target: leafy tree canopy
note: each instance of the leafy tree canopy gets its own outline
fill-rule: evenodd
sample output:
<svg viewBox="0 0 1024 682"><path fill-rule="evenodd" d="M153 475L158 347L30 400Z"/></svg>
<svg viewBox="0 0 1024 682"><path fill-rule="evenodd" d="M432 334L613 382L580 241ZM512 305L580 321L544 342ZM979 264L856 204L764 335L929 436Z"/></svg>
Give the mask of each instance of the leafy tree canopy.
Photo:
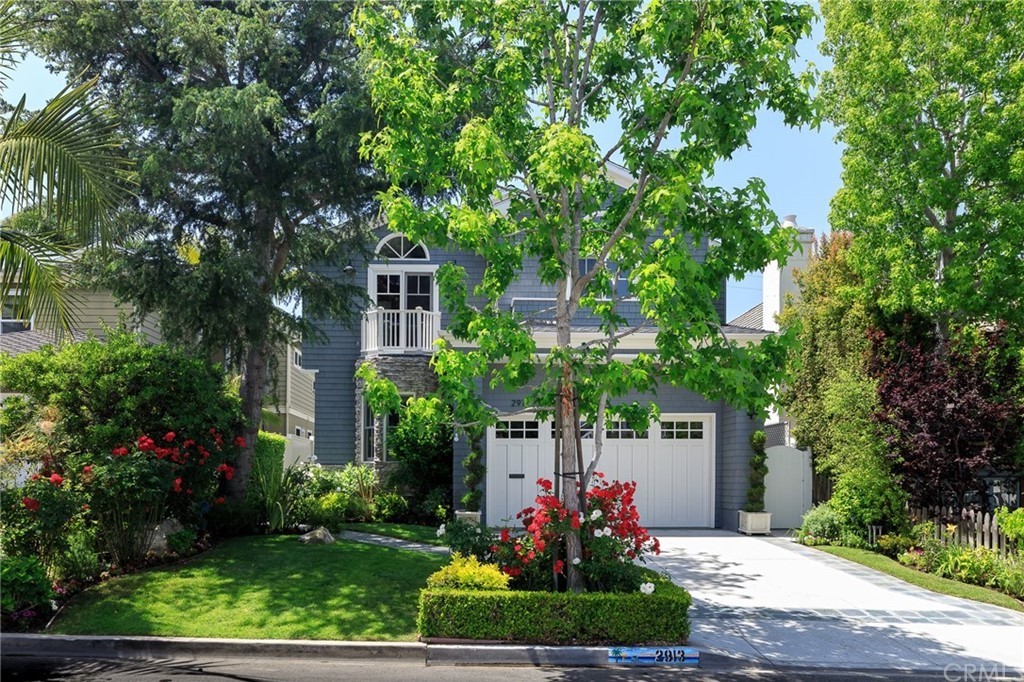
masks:
<svg viewBox="0 0 1024 682"><path fill-rule="evenodd" d="M790 126L813 121L816 113L807 92L811 78L795 75L791 67L796 41L809 33L813 9L784 2L550 2L515 0L508 2L366 3L358 11L354 29L368 67L368 84L382 127L364 138L364 151L395 184L382 199L390 227L417 240L479 254L488 264L480 282L469 282L463 267L449 264L437 272L442 296L452 314L448 332L475 347L470 351L440 350L434 360L442 391L454 400L461 421L493 420L493 411L476 399L476 378L490 375L491 384L514 388L532 383L538 362L544 369L529 404L555 417L562 436L562 472L578 472L584 489L587 483L573 437L582 415L600 425L605 409L639 426L657 414L657 408L629 403L628 395L671 382L758 412L771 401L764 387L776 384L787 337L776 337L742 348L723 337L714 303L727 277L757 270L773 259L784 260L792 248L792 234L778 226L759 179L733 192L707 184L715 163L746 144L761 107L780 111ZM501 299L524 267L537 268L542 281L557 291L551 316L555 340L540 356L529 318L511 313ZM614 354L623 336L646 329L654 333L655 349L624 362ZM622 131L609 149L599 149L592 130L606 121ZM599 321L603 339L581 339L572 326L585 316ZM414 182L426 188L430 202L416 202L397 187ZM623 314L622 298L634 298L645 322L639 326ZM625 190L616 185L612 159L618 159L632 177ZM579 551L578 538L568 537L568 557ZM580 508L575 494L567 494L567 510ZM569 569L570 588L580 585L574 568Z"/></svg>
<svg viewBox="0 0 1024 682"><path fill-rule="evenodd" d="M842 188L832 202L831 225L855 233L857 266L880 305L889 312L914 311L932 318L940 338L949 338L951 328L972 322L1008 321L1017 335L1024 327L1024 263L1021 247L1024 242L1024 65L1024 3L1017 1L991 3L939 0L868 2L861 0L822 0L826 39L821 49L834 60L834 69L824 77L824 90L828 114L839 128L839 140L844 143Z"/></svg>
<svg viewBox="0 0 1024 682"><path fill-rule="evenodd" d="M123 117L126 136L135 142L131 152L139 167L141 186L136 215L128 217L145 235L137 249L112 266L109 281L117 293L135 303L141 313L159 310L166 337L212 350L227 351L243 368L242 397L249 423L245 440L254 443L272 343L298 331L312 333L302 319L346 317L358 291L353 282L323 277L311 264L344 265L363 249L360 219L366 216L377 185L358 155L358 134L372 124L350 34L351 3L326 2L201 3L184 1L85 3L53 2L29 3L26 10L44 21L38 48L61 69L99 74L101 88ZM247 478L251 446L235 477L240 490ZM306 318L289 311L300 297Z"/></svg>

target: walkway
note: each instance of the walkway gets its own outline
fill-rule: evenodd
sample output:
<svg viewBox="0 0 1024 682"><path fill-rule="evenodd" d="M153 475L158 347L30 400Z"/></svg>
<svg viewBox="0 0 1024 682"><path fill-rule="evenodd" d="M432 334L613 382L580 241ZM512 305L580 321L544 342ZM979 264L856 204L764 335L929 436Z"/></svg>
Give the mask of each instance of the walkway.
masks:
<svg viewBox="0 0 1024 682"><path fill-rule="evenodd" d="M1008 674L1024 670L1024 614L993 606L933 593L853 563L795 543L787 538L755 538L722 531L656 531L663 553L652 561L652 567L667 571L675 581L688 589L694 597L692 644L702 650L771 665L929 671L999 670Z"/></svg>
<svg viewBox="0 0 1024 682"><path fill-rule="evenodd" d="M349 530L342 530L333 534L336 538L394 548L447 555L451 552L448 547L410 541L392 537Z"/></svg>

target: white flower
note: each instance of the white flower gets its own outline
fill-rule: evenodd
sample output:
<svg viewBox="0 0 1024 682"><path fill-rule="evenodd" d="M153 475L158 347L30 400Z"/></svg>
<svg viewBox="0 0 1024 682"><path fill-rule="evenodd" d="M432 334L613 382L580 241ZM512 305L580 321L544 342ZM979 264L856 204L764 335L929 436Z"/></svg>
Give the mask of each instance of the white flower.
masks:
<svg viewBox="0 0 1024 682"><path fill-rule="evenodd" d="M480 526L476 526L475 532L478 534L479 534L483 531L482 530Z"/></svg>
<svg viewBox="0 0 1024 682"><path fill-rule="evenodd" d="M602 512L600 509L596 509L591 512L590 517L590 521L594 521L601 517L602 516Z"/></svg>
<svg viewBox="0 0 1024 682"><path fill-rule="evenodd" d="M581 563L581 559L578 557L577 557L572 560L572 564L574 565L578 565Z"/></svg>
<svg viewBox="0 0 1024 682"><path fill-rule="evenodd" d="M642 593L649 595L653 593L655 588L654 584L649 582L645 582L639 588Z"/></svg>
<svg viewBox="0 0 1024 682"><path fill-rule="evenodd" d="M439 528L437 529L436 533L437 537L441 537L445 535L446 531L446 526L445 524L441 524Z"/></svg>

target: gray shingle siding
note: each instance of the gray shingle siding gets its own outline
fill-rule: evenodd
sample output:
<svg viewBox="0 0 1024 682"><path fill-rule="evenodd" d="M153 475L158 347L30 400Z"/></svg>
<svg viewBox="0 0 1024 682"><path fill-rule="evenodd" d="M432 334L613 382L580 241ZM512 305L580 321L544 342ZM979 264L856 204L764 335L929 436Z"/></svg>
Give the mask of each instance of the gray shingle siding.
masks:
<svg viewBox="0 0 1024 682"><path fill-rule="evenodd" d="M318 370L317 378L315 454L323 465L341 465L353 460L356 436L355 423L356 398L354 374L361 346L361 329L358 321L350 328L336 323L319 323L327 338L326 344L303 343L303 361L306 368ZM749 436L760 424L721 401L713 402L685 389L665 386L659 389L657 396L631 395L615 402L656 401L664 413L709 413L715 415L716 470L715 495L715 527L736 529L738 511L745 502L750 454ZM552 289L540 283L534 262L508 290L502 300L503 306L509 306L518 298L517 310L529 309L524 299L551 299L554 294ZM454 261L465 268L471 284L481 280L486 263L483 258L470 254L431 249L427 264L436 265ZM469 450L469 442L463 435L453 447L453 499L456 505L465 490L463 461ZM482 388L481 398L501 411L513 410L513 400L523 400L529 388L512 393ZM366 264L352 264L357 269L350 276L333 271L334 276L352 278L354 283L364 286L367 281ZM723 281L722 294L715 302L715 309L724 321L726 301ZM634 303L625 302L623 310L631 318L639 319L639 312ZM703 240L694 251L701 258L706 251L707 243ZM534 311L546 306L542 301L530 304ZM442 312L442 329L448 325L449 315ZM387 232L381 229L377 234L382 238Z"/></svg>
<svg viewBox="0 0 1024 682"><path fill-rule="evenodd" d="M717 452L716 477L716 526L730 530L736 530L738 526L738 510L742 509L746 502L746 495L749 483L749 464L752 453L750 442L750 434L763 426L763 422L751 418L742 412L723 404L721 408L722 417L718 431L719 438Z"/></svg>

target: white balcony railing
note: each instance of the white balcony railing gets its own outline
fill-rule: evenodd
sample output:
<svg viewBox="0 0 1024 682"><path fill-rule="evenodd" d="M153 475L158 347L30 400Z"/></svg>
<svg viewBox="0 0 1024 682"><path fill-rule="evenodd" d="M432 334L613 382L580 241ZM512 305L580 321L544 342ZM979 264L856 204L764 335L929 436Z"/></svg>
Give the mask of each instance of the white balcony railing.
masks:
<svg viewBox="0 0 1024 682"><path fill-rule="evenodd" d="M439 338L441 313L417 308L413 310L392 310L379 307L365 311L362 328L362 350L367 353L399 353L409 351L433 352L433 343Z"/></svg>

